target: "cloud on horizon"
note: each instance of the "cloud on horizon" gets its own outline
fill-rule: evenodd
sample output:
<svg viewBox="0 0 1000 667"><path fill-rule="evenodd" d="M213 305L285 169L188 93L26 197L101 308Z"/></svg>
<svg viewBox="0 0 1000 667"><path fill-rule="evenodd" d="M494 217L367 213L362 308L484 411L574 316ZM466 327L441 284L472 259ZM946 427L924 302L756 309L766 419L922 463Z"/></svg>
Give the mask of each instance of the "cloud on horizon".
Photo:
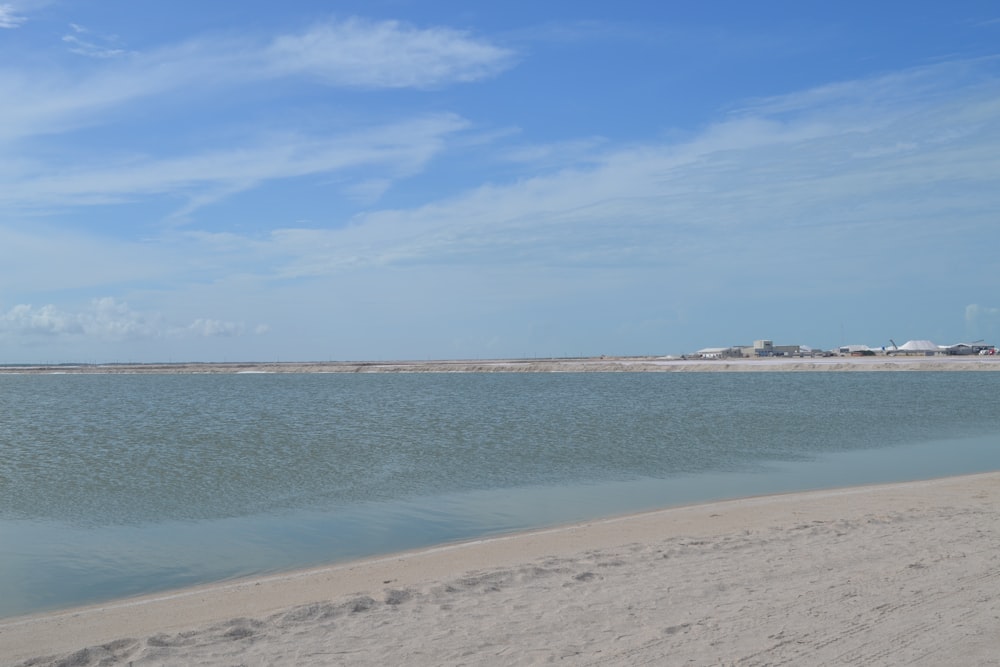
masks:
<svg viewBox="0 0 1000 667"><path fill-rule="evenodd" d="M211 319L199 319L186 326L177 327L168 325L161 314L153 312L142 312L131 309L128 304L109 297L93 299L86 309L76 312L68 312L50 304L38 307L27 304L16 305L4 313L0 313L0 337L9 336L20 338L43 337L86 337L104 341L118 341L173 337L226 337L241 336L247 333L247 328L244 324ZM267 328L259 325L253 332L258 334L266 332Z"/></svg>
<svg viewBox="0 0 1000 667"><path fill-rule="evenodd" d="M998 258L978 239L994 230L1000 195L993 182L1000 171L1000 82L996 58L948 62L809 88L730 106L700 127L666 128L643 139L621 143L586 131L580 137L500 124L481 107L447 110L458 96L427 96L422 89L494 76L513 64L514 54L460 32L372 22L322 22L279 36L223 44L202 39L114 59L71 59L82 71L77 83L64 72L32 77L0 68L0 94L26 92L26 110L0 108L0 126L10 129L8 158L0 167L0 281L8 304L47 303L39 308L21 305L1 315L6 335L247 336L256 329L238 322L308 320L321 324L283 335L288 339L336 329L338 316L381 322L385 331L399 331L397 312L427 320L426 330L476 319L461 303L553 320L555 309L571 301L578 311L563 311L595 328L605 325L585 314L595 293L618 314L617 331L642 329L627 305L656 303L649 331L707 318L754 319L748 298L736 298L747 285L780 285L784 299L847 299L876 292L894 294L892 307L906 308L911 295L939 289L935 268L947 257L964 257L948 279L972 286L995 284ZM413 59L428 44L426 78L393 70L396 54L368 65L335 53L340 37L380 43L397 36ZM306 80L305 106L289 103L267 117L231 117L243 106L238 89L267 97L278 80L294 92ZM168 145L149 141L137 103L169 101L162 120L181 126ZM103 315L60 300L71 290L127 296L141 310L117 312L114 300ZM213 104L224 123L186 132L203 121L193 100ZM115 145L121 134L104 132L123 117L136 135ZM870 309L850 316L875 322L882 314L856 299L846 307ZM951 310L960 329L964 304L989 298L972 292ZM311 107L317 87L338 86L336 94ZM563 324L533 327L555 341ZM454 337L472 341L487 338L469 330ZM174 313L168 325L154 314ZM395 85L419 91L396 94Z"/></svg>

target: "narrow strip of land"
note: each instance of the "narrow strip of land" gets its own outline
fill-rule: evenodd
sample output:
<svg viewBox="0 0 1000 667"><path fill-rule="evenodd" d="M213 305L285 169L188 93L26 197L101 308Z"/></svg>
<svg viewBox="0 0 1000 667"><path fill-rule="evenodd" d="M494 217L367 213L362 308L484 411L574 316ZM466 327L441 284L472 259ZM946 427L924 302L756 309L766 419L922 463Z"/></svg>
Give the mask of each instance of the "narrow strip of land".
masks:
<svg viewBox="0 0 1000 667"><path fill-rule="evenodd" d="M400 372L414 373L559 372L778 372L803 371L1000 371L1000 356L932 356L809 357L736 358L709 360L656 357L618 357L402 361L267 362L108 364L10 365L0 367L0 373L63 374L99 373L108 374L144 373L151 374L195 373L377 373Z"/></svg>

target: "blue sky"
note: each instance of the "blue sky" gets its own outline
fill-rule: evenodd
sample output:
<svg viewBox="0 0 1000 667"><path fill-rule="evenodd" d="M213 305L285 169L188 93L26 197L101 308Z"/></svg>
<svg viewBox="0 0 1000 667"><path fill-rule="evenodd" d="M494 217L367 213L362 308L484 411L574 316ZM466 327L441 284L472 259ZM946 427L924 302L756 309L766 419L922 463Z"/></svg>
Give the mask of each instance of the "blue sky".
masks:
<svg viewBox="0 0 1000 667"><path fill-rule="evenodd" d="M461 358L680 353L763 338L818 347L926 339L942 344L1000 337L1000 12L995 2L769 3L523 2L137 2L129 0L0 0L0 338L0 363Z"/></svg>

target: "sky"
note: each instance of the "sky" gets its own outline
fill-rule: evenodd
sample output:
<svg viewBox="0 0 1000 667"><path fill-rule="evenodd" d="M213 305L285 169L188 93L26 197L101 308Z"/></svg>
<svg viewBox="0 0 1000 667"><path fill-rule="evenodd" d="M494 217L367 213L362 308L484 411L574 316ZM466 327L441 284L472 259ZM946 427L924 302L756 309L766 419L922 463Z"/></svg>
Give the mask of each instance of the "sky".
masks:
<svg viewBox="0 0 1000 667"><path fill-rule="evenodd" d="M220 361L309 361L678 354L764 339L825 349L847 344L1000 342L1000 6L991 1L769 2L509 1L489 3L423 0L266 1L0 0L0 363Z"/></svg>

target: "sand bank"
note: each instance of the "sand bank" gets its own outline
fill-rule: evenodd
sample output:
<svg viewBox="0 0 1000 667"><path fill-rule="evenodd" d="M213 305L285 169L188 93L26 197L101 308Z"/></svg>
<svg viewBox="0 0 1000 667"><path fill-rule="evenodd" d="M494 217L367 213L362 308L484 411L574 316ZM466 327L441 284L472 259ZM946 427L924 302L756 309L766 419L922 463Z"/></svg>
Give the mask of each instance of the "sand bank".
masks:
<svg viewBox="0 0 1000 667"><path fill-rule="evenodd" d="M618 357L527 359L439 360L434 361L298 362L271 363L259 362L79 365L37 366L0 366L0 373L64 374L99 373L104 374L251 373L444 373L465 372L488 373L577 372L778 372L801 371L1000 371L1000 356L940 356L928 357L906 356L877 356L873 357L783 357L779 358L702 360L659 357Z"/></svg>
<svg viewBox="0 0 1000 667"><path fill-rule="evenodd" d="M859 664L1000 665L1000 472L928 481L762 497L671 509L457 544L301 572L204 587L58 613L0 621L1 664L268 665L370 665L537 664L556 661L574 665L701 664Z"/></svg>

